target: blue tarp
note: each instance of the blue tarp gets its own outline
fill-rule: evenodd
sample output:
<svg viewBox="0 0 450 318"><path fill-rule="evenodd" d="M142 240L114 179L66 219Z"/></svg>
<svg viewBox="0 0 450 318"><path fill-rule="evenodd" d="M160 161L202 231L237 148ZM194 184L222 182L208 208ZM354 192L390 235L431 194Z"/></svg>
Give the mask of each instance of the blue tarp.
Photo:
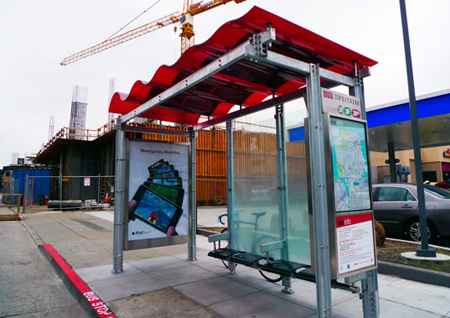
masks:
<svg viewBox="0 0 450 318"><path fill-rule="evenodd" d="M50 176L50 170L16 170L12 172L11 178L16 180L20 180L20 182L16 182L15 185L14 193L18 193L23 194L24 192L25 180L25 176L28 175L28 178L35 176L43 177L44 176ZM33 202L39 202L39 195L50 196L50 178L34 178L34 186L28 191L32 191L33 195ZM28 194L31 195L31 193Z"/></svg>

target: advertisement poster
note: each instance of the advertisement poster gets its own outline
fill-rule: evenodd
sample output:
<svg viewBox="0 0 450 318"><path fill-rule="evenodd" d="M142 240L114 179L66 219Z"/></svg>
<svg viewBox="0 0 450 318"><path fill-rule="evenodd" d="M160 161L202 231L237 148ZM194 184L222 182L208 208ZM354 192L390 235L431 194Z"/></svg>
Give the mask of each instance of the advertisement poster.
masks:
<svg viewBox="0 0 450 318"><path fill-rule="evenodd" d="M330 117L330 135L332 156L335 202L335 208L336 212L363 210L371 209L369 185L369 169L367 155L367 146L365 124L360 122L333 117Z"/></svg>
<svg viewBox="0 0 450 318"><path fill-rule="evenodd" d="M189 174L188 167L188 145L153 142L130 141L129 150L129 166L128 219L127 234L128 242L135 242L153 240L159 242L155 244L150 243L139 246L144 247L159 246L171 244L185 243L186 240L176 240L183 236L187 238L188 232L188 216L189 212L188 179Z"/></svg>
<svg viewBox="0 0 450 318"><path fill-rule="evenodd" d="M375 265L375 251L372 215L370 214L366 214L336 217L337 261L338 259L338 271L339 275L342 275Z"/></svg>

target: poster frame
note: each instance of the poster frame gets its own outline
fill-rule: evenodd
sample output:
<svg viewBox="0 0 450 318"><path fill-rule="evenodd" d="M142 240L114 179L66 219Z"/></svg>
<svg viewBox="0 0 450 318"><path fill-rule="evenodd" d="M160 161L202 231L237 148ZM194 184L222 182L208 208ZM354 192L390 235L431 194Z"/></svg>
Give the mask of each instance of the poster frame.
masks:
<svg viewBox="0 0 450 318"><path fill-rule="evenodd" d="M326 181L327 203L328 209L327 213L330 254L330 259L331 279L338 279L364 273L377 268L376 245L374 220L372 194L369 145L367 123L365 120L346 117L328 113L322 113L323 127L324 150ZM365 124L366 147L367 157L369 184L370 209L366 210L345 211L339 212L335 212L334 175L332 157L330 122L330 117L359 122ZM360 215L361 214L372 214L372 220L373 241L374 257L374 264L370 266L347 272L343 274L339 274L338 251L337 230L336 221L336 217ZM311 264L314 271L315 268L315 256L314 243L312 196L310 168L309 145L308 138L309 140L309 120L305 119L306 142L307 160L308 192L308 199L310 226L310 232Z"/></svg>
<svg viewBox="0 0 450 318"><path fill-rule="evenodd" d="M329 208L328 215L331 261L331 275L333 279L343 278L366 272L373 269L377 268L376 246L373 209L372 194L370 160L369 145L367 121L362 119L350 118L346 116L341 116L336 114L324 113L322 116L323 120L324 138L326 165L327 190L328 206ZM357 210L336 212L335 207L334 171L333 166L333 162L331 136L331 117L348 121L357 122L364 124L366 143L366 154L368 170L370 208L365 210ZM336 218L343 216L351 216L370 213L372 216L372 222L374 258L374 264L369 266L352 271L347 272L343 274L339 274L339 266L337 233Z"/></svg>
<svg viewBox="0 0 450 318"><path fill-rule="evenodd" d="M187 235L165 237L151 238L136 240L129 240L128 235L128 226L129 222L128 207L128 203L130 199L129 186L131 156L130 149L132 141L145 144L168 144L185 146L188 148L186 162L189 170L191 169L189 156L190 152L190 143L176 142L170 142L154 140L149 140L135 139L126 137L125 140L126 168L125 166L125 199L122 208L124 212L124 250L133 250L165 246L187 244L189 237L189 231ZM188 194L187 199L188 201L187 206L189 207L191 203L191 198ZM188 211L188 218L189 220L191 211Z"/></svg>

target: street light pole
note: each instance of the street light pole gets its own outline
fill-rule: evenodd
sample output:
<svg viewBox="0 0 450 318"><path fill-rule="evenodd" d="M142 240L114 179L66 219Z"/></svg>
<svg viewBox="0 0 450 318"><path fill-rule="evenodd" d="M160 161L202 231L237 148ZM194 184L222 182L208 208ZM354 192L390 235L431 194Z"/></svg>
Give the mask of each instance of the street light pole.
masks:
<svg viewBox="0 0 450 318"><path fill-rule="evenodd" d="M417 256L428 257L436 257L436 251L428 246L428 242L427 225L425 203L423 179L421 154L420 149L420 142L417 112L412 64L407 18L405 0L399 0L400 2L401 15L403 34L406 64L408 83L410 106L412 132L414 155L416 174L417 190L419 209L419 213L421 232L421 248L417 248L416 251Z"/></svg>

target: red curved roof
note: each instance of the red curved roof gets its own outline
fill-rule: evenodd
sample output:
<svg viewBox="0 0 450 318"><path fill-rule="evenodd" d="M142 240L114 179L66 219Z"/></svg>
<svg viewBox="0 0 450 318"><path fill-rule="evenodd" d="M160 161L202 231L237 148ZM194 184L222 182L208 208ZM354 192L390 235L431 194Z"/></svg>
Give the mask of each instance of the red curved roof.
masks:
<svg viewBox="0 0 450 318"><path fill-rule="evenodd" d="M136 81L129 94L115 93L111 101L109 111L115 113L126 114L208 64L235 47L248 40L251 36L264 30L267 23L271 23L276 32L276 39L270 50L309 63L319 63L321 67L340 74L353 73L353 61L358 61L358 67L375 65L377 62L344 47L258 7L253 7L249 12L240 18L223 24L206 42L189 48L173 66L162 65L149 82ZM139 117L192 125L197 124L201 115L217 117L227 114L234 105L249 107L260 103L268 96L275 94L279 96L295 91L305 85L304 75L278 67L258 64L246 60L242 60L227 69L216 74L192 88L181 93L164 103L151 109Z"/></svg>

